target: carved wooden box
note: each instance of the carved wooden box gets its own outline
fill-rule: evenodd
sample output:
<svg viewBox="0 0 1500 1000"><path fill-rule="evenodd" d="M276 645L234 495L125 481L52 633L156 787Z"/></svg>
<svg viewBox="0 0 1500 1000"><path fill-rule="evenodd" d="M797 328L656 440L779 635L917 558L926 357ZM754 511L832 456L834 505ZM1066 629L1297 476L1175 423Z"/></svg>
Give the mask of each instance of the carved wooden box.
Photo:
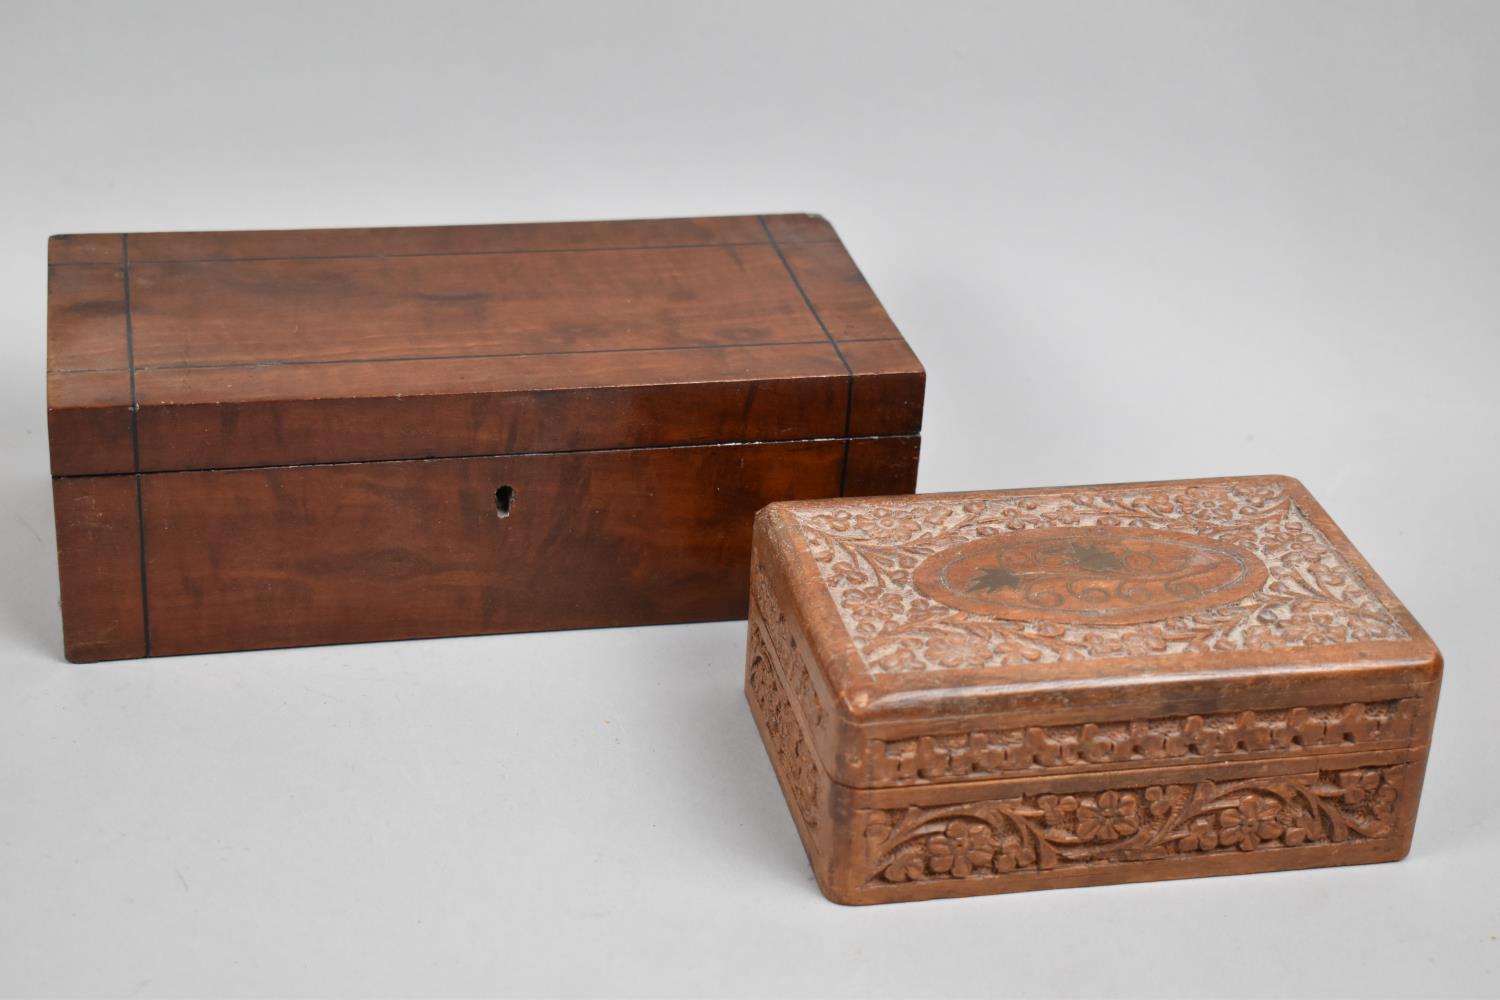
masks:
<svg viewBox="0 0 1500 1000"><path fill-rule="evenodd" d="M770 500L907 491L915 486L924 373L828 224L816 216L782 215L619 222L280 232L115 234L55 237L49 246L49 424L66 655L75 660L505 631L706 620L744 616L752 515Z"/></svg>
<svg viewBox="0 0 1500 1000"><path fill-rule="evenodd" d="M1431 640L1303 487L1286 477L1251 478L773 504L756 518L746 690L750 705L824 894L841 903L867 903L1396 860L1410 845L1439 687L1442 660Z"/></svg>

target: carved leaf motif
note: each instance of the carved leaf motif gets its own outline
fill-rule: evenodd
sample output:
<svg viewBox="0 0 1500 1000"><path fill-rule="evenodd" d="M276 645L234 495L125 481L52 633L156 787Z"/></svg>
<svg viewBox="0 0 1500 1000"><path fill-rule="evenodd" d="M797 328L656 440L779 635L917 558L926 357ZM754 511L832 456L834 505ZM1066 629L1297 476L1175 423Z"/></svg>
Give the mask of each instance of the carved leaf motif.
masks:
<svg viewBox="0 0 1500 1000"><path fill-rule="evenodd" d="M1110 488L1061 494L954 501L923 497L800 509L793 514L868 671L880 673L1171 653L1281 649L1320 644L1409 638L1408 633L1278 483L1206 483L1173 489ZM913 584L913 574L927 557L982 538L1014 532L1070 527L1150 529L1196 536L1248 550L1266 564L1267 580L1252 594L1218 606L1166 618L1125 623L1013 621L948 606L920 593ZM1071 550L1072 563L1104 574L1122 567L1120 551L1082 543ZM978 594L1014 586L1014 570L998 566L977 570L971 582Z"/></svg>
<svg viewBox="0 0 1500 1000"><path fill-rule="evenodd" d="M817 828L820 817L819 777L816 764L791 705L769 659L769 651L759 628L752 628L747 684L768 739L768 750L799 814L808 828Z"/></svg>
<svg viewBox="0 0 1500 1000"><path fill-rule="evenodd" d="M1393 818L1407 764L1275 778L1102 790L1094 794L1050 795L969 803L926 809L911 807L900 813L877 810L863 812L868 882L1001 877L1019 871L1104 863L1117 864L1219 852L1297 849L1322 843L1388 837L1394 829Z"/></svg>

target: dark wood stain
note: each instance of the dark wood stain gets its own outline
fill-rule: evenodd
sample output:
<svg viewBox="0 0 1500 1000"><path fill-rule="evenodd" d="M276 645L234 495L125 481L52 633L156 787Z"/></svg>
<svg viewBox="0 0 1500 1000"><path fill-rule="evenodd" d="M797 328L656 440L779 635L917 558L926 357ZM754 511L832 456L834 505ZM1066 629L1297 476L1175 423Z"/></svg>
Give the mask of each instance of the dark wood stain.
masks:
<svg viewBox="0 0 1500 1000"><path fill-rule="evenodd" d="M147 475L144 479L153 650L159 654L416 637L719 619L744 616L752 514L776 498L836 495L843 442L825 441L241 470ZM508 484L525 501L507 518L496 517L496 490Z"/></svg>
<svg viewBox="0 0 1500 1000"><path fill-rule="evenodd" d="M483 632L709 619L743 615L750 514L770 500L914 488L925 375L825 220L809 215L397 229L57 236L49 244L49 432L58 506L66 649L77 659ZM150 622L125 641L115 622L123 610L81 584L103 555L110 587L137 586L135 615ZM78 522L80 498L108 498L109 519ZM507 484L521 497L511 517L496 517L496 491ZM133 527L123 520L123 494L140 508ZM116 557L127 550L138 564L128 572Z"/></svg>

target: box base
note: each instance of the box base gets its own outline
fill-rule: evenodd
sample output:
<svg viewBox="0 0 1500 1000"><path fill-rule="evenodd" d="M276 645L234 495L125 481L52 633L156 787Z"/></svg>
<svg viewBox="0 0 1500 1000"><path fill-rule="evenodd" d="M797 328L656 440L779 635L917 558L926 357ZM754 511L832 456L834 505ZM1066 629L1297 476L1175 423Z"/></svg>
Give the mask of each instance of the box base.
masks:
<svg viewBox="0 0 1500 1000"><path fill-rule="evenodd" d="M845 487L909 492L914 487L920 438L914 436L808 440L60 478L54 479L65 650L72 662L310 645L743 618L754 511L775 499L837 495Z"/></svg>

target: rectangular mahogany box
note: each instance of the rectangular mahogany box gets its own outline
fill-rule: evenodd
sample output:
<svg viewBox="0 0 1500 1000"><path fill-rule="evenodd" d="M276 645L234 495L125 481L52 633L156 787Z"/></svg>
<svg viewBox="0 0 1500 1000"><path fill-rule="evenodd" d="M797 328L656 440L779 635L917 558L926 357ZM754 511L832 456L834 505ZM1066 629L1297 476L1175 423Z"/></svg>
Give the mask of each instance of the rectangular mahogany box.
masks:
<svg viewBox="0 0 1500 1000"><path fill-rule="evenodd" d="M505 631L711 620L744 615L752 514L771 500L910 491L914 489L925 374L826 221L809 215L644 221L289 232L110 234L53 237L49 250L49 427L66 655L78 660Z"/></svg>
<svg viewBox="0 0 1500 1000"><path fill-rule="evenodd" d="M1299 482L1281 477L1248 478L772 504L756 518L746 687L748 699L820 885L835 902L869 903L1396 860L1409 850L1438 695L1442 661L1432 641Z"/></svg>

